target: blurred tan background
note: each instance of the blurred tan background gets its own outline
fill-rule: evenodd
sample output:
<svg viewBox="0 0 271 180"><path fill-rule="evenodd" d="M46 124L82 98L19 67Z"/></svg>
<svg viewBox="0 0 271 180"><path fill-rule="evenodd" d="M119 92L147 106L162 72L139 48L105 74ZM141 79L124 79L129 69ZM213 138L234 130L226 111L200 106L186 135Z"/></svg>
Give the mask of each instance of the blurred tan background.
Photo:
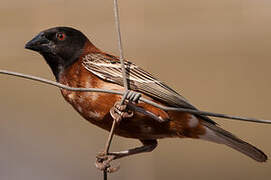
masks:
<svg viewBox="0 0 271 180"><path fill-rule="evenodd" d="M202 110L254 117L271 119L271 69L271 1L265 0L171 0L167 1L147 0L120 0L121 27L124 43L125 57L145 68L182 94ZM86 122L64 101L58 89L38 83L8 76L0 75L1 88L0 93L0 180L26 180L57 180L61 179L70 180L78 179L82 180L101 179L103 174L94 168L95 154L103 149L108 133ZM52 73L40 55L24 49L24 44L39 32L47 28L60 25L76 27L83 32L99 47L111 53L118 54L117 41L112 10L113 0L81 0L77 1L65 0L0 0L0 68L27 73L53 79ZM199 179L232 180L249 179L266 180L271 178L271 162L260 164L227 147L206 142L186 139L165 139L159 141L159 146L153 153L143 154L120 160L122 170L108 177L112 180L123 179L136 180L140 179L149 180L179 179L192 180ZM215 119L223 127L262 149L267 155L271 156L271 125L247 123L220 119ZM140 145L136 140L115 137L111 150L121 150Z"/></svg>

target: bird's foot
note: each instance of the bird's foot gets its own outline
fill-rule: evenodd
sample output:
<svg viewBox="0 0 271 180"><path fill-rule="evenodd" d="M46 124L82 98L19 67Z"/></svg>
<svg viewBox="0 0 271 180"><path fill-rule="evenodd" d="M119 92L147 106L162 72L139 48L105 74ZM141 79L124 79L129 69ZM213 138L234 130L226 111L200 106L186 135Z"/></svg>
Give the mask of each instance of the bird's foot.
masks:
<svg viewBox="0 0 271 180"><path fill-rule="evenodd" d="M126 94L126 100L127 100L134 103L138 103L138 102L140 99L142 95L141 94L141 93L135 91L129 90L127 90L125 96Z"/></svg>
<svg viewBox="0 0 271 180"><path fill-rule="evenodd" d="M112 167L110 164L110 162L114 160L116 156L114 155L107 155L103 152L99 153L96 157L96 160L95 164L96 168L102 171L106 170L108 173L112 173L118 171L120 167L119 165L116 167Z"/></svg>
<svg viewBox="0 0 271 180"><path fill-rule="evenodd" d="M117 102L116 102L114 106L110 109L110 113L113 118L114 119L115 119L118 124L120 122L122 118L130 118L134 115L133 111L132 111L127 108L127 104L125 104L121 105L119 101Z"/></svg>

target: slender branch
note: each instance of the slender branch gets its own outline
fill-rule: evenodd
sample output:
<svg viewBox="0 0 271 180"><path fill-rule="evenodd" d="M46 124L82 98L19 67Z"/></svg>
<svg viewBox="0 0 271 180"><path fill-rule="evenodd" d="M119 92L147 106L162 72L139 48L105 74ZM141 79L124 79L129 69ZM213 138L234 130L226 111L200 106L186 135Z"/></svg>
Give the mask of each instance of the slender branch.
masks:
<svg viewBox="0 0 271 180"><path fill-rule="evenodd" d="M120 28L119 14L118 5L118 1L116 0L114 0L114 8L115 22L116 28L118 35L118 42L120 57L120 59L122 71L123 80L125 92L122 97L121 105L123 104L128 93L128 80L126 75L126 71L124 63L123 47L122 44ZM116 124L116 119L114 119L110 132L105 148L105 154L107 155L109 151L109 150L113 137ZM107 180L107 169L105 169L103 175L104 173L104 180Z"/></svg>
<svg viewBox="0 0 271 180"><path fill-rule="evenodd" d="M16 72L14 72L6 70L1 70L0 68L0 74L4 74L13 76L17 76L18 77L27 79L36 81L41 82L45 84L51 85L53 86L72 91L89 92L94 92L109 93L123 95L123 93L119 91L111 90L107 90L96 88L76 88L67 86L57 82L42 78L35 76L25 74Z"/></svg>
<svg viewBox="0 0 271 180"><path fill-rule="evenodd" d="M235 116L217 113L203 111L190 109L184 108L168 107L154 102L148 99L141 97L140 96L140 101L151 105L166 111L176 111L187 112L193 114L199 115L216 117L228 119L238 120L250 122L263 123L271 124L271 120L267 120L251 118L245 117ZM10 71L0 69L0 74L4 74L8 75L15 76L40 82L43 83L64 89L72 91L91 92L110 93L114 94L123 95L125 94L125 92L110 90L95 88L76 88L67 86L53 81L38 77Z"/></svg>
<svg viewBox="0 0 271 180"><path fill-rule="evenodd" d="M116 122L115 118L112 124L110 132L105 146L105 155L108 155L111 143L113 138L114 132L116 126L117 120ZM104 169L103 172L104 180L107 180L107 169Z"/></svg>
<svg viewBox="0 0 271 180"><path fill-rule="evenodd" d="M124 85L125 90L128 90L128 86L126 70L125 68L124 61L123 48L121 34L120 27L119 12L118 5L118 1L116 0L114 0L114 8L115 22L116 28L118 35L118 44L119 48L120 58L119 58L121 63L122 73Z"/></svg>
<svg viewBox="0 0 271 180"><path fill-rule="evenodd" d="M199 115L215 117L227 119L233 120L237 120L249 122L262 123L271 124L271 120L257 119L256 118L244 117L230 115L218 113L209 112L205 111L196 110L192 109L182 108L169 107L165 106L155 103L154 102L144 98L140 98L140 100L146 103L154 106L158 108L162 109L166 111L174 111L187 112L195 115Z"/></svg>

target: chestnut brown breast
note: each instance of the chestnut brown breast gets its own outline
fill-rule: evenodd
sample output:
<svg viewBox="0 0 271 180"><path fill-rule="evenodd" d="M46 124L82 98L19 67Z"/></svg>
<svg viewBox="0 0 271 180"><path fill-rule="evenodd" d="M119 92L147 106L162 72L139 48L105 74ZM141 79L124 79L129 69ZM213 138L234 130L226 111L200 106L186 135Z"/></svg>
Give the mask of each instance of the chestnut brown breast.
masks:
<svg viewBox="0 0 271 180"><path fill-rule="evenodd" d="M166 112L150 105L144 103L140 103L136 105L139 106L163 119L169 119L169 121L162 123L158 122L150 117L138 112L134 113L134 117L122 120L115 132L118 135L125 137L143 139L155 139L167 137L175 137L173 136L183 137L187 136L197 138L199 134L203 134L204 130L201 126L199 122L194 122L193 128L189 123L192 115L180 112ZM113 120L110 115L109 110L114 106L115 102L120 100L121 96L112 94L91 92L85 92L69 91L62 89L61 91L66 101L70 103L76 111L82 115L86 120L106 130L110 130ZM61 74L59 79L60 83L73 87L94 88L117 90L123 91L123 87L115 84L103 81L85 69L80 60L68 68ZM150 98L145 96L146 98Z"/></svg>

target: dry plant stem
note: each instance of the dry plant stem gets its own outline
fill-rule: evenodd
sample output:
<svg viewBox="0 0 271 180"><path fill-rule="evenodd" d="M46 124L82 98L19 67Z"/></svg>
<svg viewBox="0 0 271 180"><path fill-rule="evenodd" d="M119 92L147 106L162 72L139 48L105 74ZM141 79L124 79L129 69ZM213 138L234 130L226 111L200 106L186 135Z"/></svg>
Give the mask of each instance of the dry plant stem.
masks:
<svg viewBox="0 0 271 180"><path fill-rule="evenodd" d="M105 148L105 155L108 155L110 146L113 138L115 127L117 122L116 121L115 119L112 124L112 125L109 136L108 137ZM104 169L103 172L104 180L107 180L107 169Z"/></svg>
<svg viewBox="0 0 271 180"><path fill-rule="evenodd" d="M140 97L139 100L146 103L166 111L177 111L186 112L197 115L216 117L228 119L238 120L250 122L261 123L271 124L271 120L265 120L261 119L251 118L236 116L229 115L217 113L202 111L190 109L183 108L169 107L158 104L152 101L142 97ZM110 93L113 94L124 95L125 92L110 90L94 88L76 88L67 86L53 81L38 77L21 73L4 70L0 70L0 74L4 74L8 75L15 76L40 82L46 84L54 86L59 88L64 89L71 91L90 92Z"/></svg>
<svg viewBox="0 0 271 180"><path fill-rule="evenodd" d="M103 174L104 180L107 180L107 171L103 171Z"/></svg>
<svg viewBox="0 0 271 180"><path fill-rule="evenodd" d="M106 143L105 150L105 151L106 156L109 152L110 145L112 140L114 131L116 124L116 120L114 120L112 124L111 130L107 141Z"/></svg>
<svg viewBox="0 0 271 180"><path fill-rule="evenodd" d="M120 105L124 105L123 104L128 93L128 86L126 74L126 71L123 58L124 58L123 53L123 49L121 37L120 26L119 18L118 1L116 0L114 0L114 8L115 22L118 35L118 42L120 55L120 59L122 71L124 86L126 92L125 93L122 98ZM114 119L111 129L106 145L105 150L105 154L108 155L109 150L112 140L114 134L115 126L118 120ZM107 178L107 169L105 169L104 172L104 179L106 180Z"/></svg>
<svg viewBox="0 0 271 180"><path fill-rule="evenodd" d="M128 84L127 81L125 65L124 66L124 61L123 48L121 34L120 29L119 12L118 5L118 1L116 0L114 0L114 8L115 22L116 28L118 35L118 43L120 56L119 60L120 59L122 71L124 86L124 87L127 92L128 88Z"/></svg>
<svg viewBox="0 0 271 180"><path fill-rule="evenodd" d="M105 150L105 154L107 155L109 151L110 145L112 141L113 136L115 127L116 127L117 122L118 121L114 119L113 123L112 124L112 125L108 139L106 143ZM126 92L123 96L120 104L123 104L125 100L128 93Z"/></svg>

